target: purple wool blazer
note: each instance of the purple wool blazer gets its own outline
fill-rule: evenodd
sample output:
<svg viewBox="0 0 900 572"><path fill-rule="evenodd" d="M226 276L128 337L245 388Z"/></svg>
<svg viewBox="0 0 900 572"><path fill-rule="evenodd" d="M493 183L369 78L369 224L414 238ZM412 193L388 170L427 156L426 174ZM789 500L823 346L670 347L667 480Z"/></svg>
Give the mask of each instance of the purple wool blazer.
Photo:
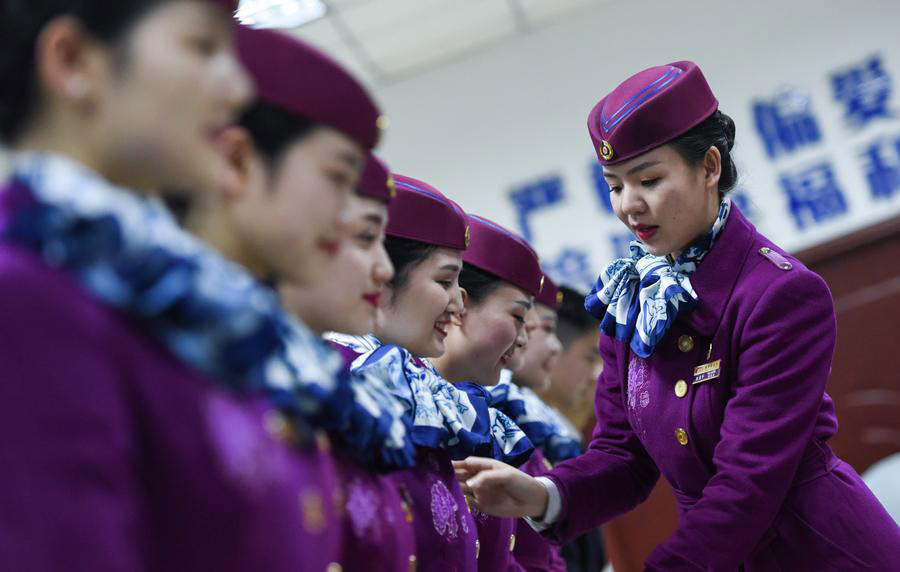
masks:
<svg viewBox="0 0 900 572"><path fill-rule="evenodd" d="M338 467L338 476L344 502L343 535L340 561L345 571L362 570L374 572L408 572L417 570L418 558L416 552L414 528L414 516L408 499L403 498L400 489L390 475L377 475L369 472L346 453L336 450L335 455Z"/></svg>
<svg viewBox="0 0 900 572"><path fill-rule="evenodd" d="M418 448L416 454L417 462L413 468L389 474L390 479L400 488L402 496L409 499L413 516L416 552L418 559L418 572L474 572L478 569L477 560L482 547L476 526L454 472L449 453L444 450Z"/></svg>
<svg viewBox="0 0 900 572"><path fill-rule="evenodd" d="M387 474L381 478L393 484L404 504L403 508L412 523L416 564L408 569L420 572L474 572L479 569L478 561L483 545L471 512L455 475L449 453L445 450L417 447L416 452L416 463L412 468ZM351 349L336 342L331 342L349 364L360 355ZM402 524L396 533L398 543L407 543Z"/></svg>
<svg viewBox="0 0 900 572"><path fill-rule="evenodd" d="M538 533L523 519L517 519L515 533L516 537L513 555L517 563L525 570L529 572L566 572L566 564L560 553L560 547L550 543ZM539 476L546 475L550 469L549 464L539 448L535 448L530 459L518 468L532 476Z"/></svg>
<svg viewBox="0 0 900 572"><path fill-rule="evenodd" d="M586 454L558 465L549 473L563 497L560 517L548 535L561 542L635 507L648 496L661 471L676 493L680 512L678 531L653 551L645 563L648 570L772 571L897 569L900 556L900 530L853 470L832 453L826 442L837 430L833 403L824 390L831 368L836 331L832 297L823 280L761 235L735 207L716 244L690 279L701 300L694 311L680 317L648 360L635 358L624 343L603 335L599 347L606 366L598 381L595 403L598 421Z"/></svg>
<svg viewBox="0 0 900 572"><path fill-rule="evenodd" d="M416 552L414 526L416 525L409 496L389 474L380 475L369 472L365 467L354 460L348 452L336 449L337 474L344 508L342 550L340 561L344 571L363 570L374 572L415 572L418 567L418 556ZM359 354L346 346L331 341L330 345L340 353L348 367Z"/></svg>
<svg viewBox="0 0 900 572"><path fill-rule="evenodd" d="M321 446L300 450L281 441L284 425L262 398L228 392L174 358L123 315L97 302L67 275L47 267L35 255L0 244L0 465L0 569L27 572L125 572L321 571L338 558L340 540L333 461Z"/></svg>
<svg viewBox="0 0 900 572"><path fill-rule="evenodd" d="M513 553L517 541L516 534L516 527L517 519L492 516L486 514L472 506L472 512L476 525L480 547L478 559L478 571L483 572L523 572L524 568L516 560Z"/></svg>

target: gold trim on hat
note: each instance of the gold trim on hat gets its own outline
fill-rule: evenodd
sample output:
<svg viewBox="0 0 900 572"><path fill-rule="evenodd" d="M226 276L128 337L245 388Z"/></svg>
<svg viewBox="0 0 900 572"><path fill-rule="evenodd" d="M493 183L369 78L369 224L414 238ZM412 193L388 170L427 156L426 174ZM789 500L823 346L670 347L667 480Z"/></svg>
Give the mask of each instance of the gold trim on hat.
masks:
<svg viewBox="0 0 900 572"><path fill-rule="evenodd" d="M545 282L545 275L542 275L541 278L538 291L538 295L540 295L543 291L544 286Z"/></svg>
<svg viewBox="0 0 900 572"><path fill-rule="evenodd" d="M562 291L557 291L556 296L556 301L557 305L559 305L563 302L563 298L564 296Z"/></svg>
<svg viewBox="0 0 900 572"><path fill-rule="evenodd" d="M470 231L470 227L467 225L465 230L464 239L464 243L466 248L468 248L470 241L471 235Z"/></svg>
<svg viewBox="0 0 900 572"><path fill-rule="evenodd" d="M600 153L601 157L605 160L608 161L612 159L614 155L614 151L609 141L601 140Z"/></svg>
<svg viewBox="0 0 900 572"><path fill-rule="evenodd" d="M396 189L393 176L391 173L388 173L388 176L386 184L388 192L389 198L393 199L396 195Z"/></svg>

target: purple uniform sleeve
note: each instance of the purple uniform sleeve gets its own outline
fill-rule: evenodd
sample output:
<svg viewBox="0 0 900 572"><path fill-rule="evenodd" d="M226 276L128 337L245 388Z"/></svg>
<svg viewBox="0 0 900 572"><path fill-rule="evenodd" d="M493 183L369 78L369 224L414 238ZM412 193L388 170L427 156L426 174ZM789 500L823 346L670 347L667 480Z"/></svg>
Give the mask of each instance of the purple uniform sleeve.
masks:
<svg viewBox="0 0 900 572"><path fill-rule="evenodd" d="M779 280L770 284L751 308L736 339L739 358L732 396L726 405L720 440L713 453L715 473L706 485L698 502L684 514L675 534L652 552L646 563L649 570L734 570L749 557L781 508L805 450L810 442L831 368L836 332L833 304L827 287L819 276L807 271L784 273Z"/></svg>
<svg viewBox="0 0 900 572"><path fill-rule="evenodd" d="M606 336L601 336L600 352L604 362L604 369L599 379L595 402L598 421L586 453L576 458L560 463L547 475L556 483L562 498L562 509L556 524L544 533L552 542L563 543L634 507L647 498L659 477L659 471L632 430L627 418L622 390L623 367L616 355L617 342Z"/></svg>
<svg viewBox="0 0 900 572"><path fill-rule="evenodd" d="M134 489L139 480L134 471L133 424L116 365L115 344L104 313L72 296L74 285L6 250L0 250L0 455L0 561L3 569L33 572L73 572L142 571L140 534L136 529L140 495Z"/></svg>

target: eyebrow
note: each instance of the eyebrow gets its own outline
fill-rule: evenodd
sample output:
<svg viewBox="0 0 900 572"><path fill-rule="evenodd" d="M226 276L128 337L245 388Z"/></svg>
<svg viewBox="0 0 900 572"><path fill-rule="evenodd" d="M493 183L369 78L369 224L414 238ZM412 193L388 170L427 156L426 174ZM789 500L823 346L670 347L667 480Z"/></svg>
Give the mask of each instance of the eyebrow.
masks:
<svg viewBox="0 0 900 572"><path fill-rule="evenodd" d="M649 160L651 161L646 161L635 166L628 170L625 174L627 176L631 175L637 172L642 170L656 165L662 162L659 160ZM613 177L618 178L619 176L613 173L604 172L603 175L605 177Z"/></svg>
<svg viewBox="0 0 900 572"><path fill-rule="evenodd" d="M381 215L373 213L369 213L364 216L365 220L374 224L379 225L384 224L384 217Z"/></svg>
<svg viewBox="0 0 900 572"><path fill-rule="evenodd" d="M460 270L460 266L457 264L446 264L441 267L440 266L440 270L445 270L453 272L456 272Z"/></svg>
<svg viewBox="0 0 900 572"><path fill-rule="evenodd" d="M338 153L337 158L340 161L346 164L352 168L357 169L361 168L361 162L358 156L350 152L342 151Z"/></svg>
<svg viewBox="0 0 900 572"><path fill-rule="evenodd" d="M530 301L524 300L517 300L513 302L522 306L527 310L530 310L532 305Z"/></svg>

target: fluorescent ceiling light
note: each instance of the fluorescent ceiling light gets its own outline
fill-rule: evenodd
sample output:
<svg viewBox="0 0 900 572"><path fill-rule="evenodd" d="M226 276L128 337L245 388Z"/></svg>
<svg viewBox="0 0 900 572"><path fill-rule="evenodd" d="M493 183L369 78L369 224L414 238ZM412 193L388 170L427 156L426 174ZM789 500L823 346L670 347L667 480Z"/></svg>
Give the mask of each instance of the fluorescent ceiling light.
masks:
<svg viewBox="0 0 900 572"><path fill-rule="evenodd" d="M243 24L257 28L294 28L323 17L327 11L327 5L321 0L241 0L236 15L237 19Z"/></svg>

